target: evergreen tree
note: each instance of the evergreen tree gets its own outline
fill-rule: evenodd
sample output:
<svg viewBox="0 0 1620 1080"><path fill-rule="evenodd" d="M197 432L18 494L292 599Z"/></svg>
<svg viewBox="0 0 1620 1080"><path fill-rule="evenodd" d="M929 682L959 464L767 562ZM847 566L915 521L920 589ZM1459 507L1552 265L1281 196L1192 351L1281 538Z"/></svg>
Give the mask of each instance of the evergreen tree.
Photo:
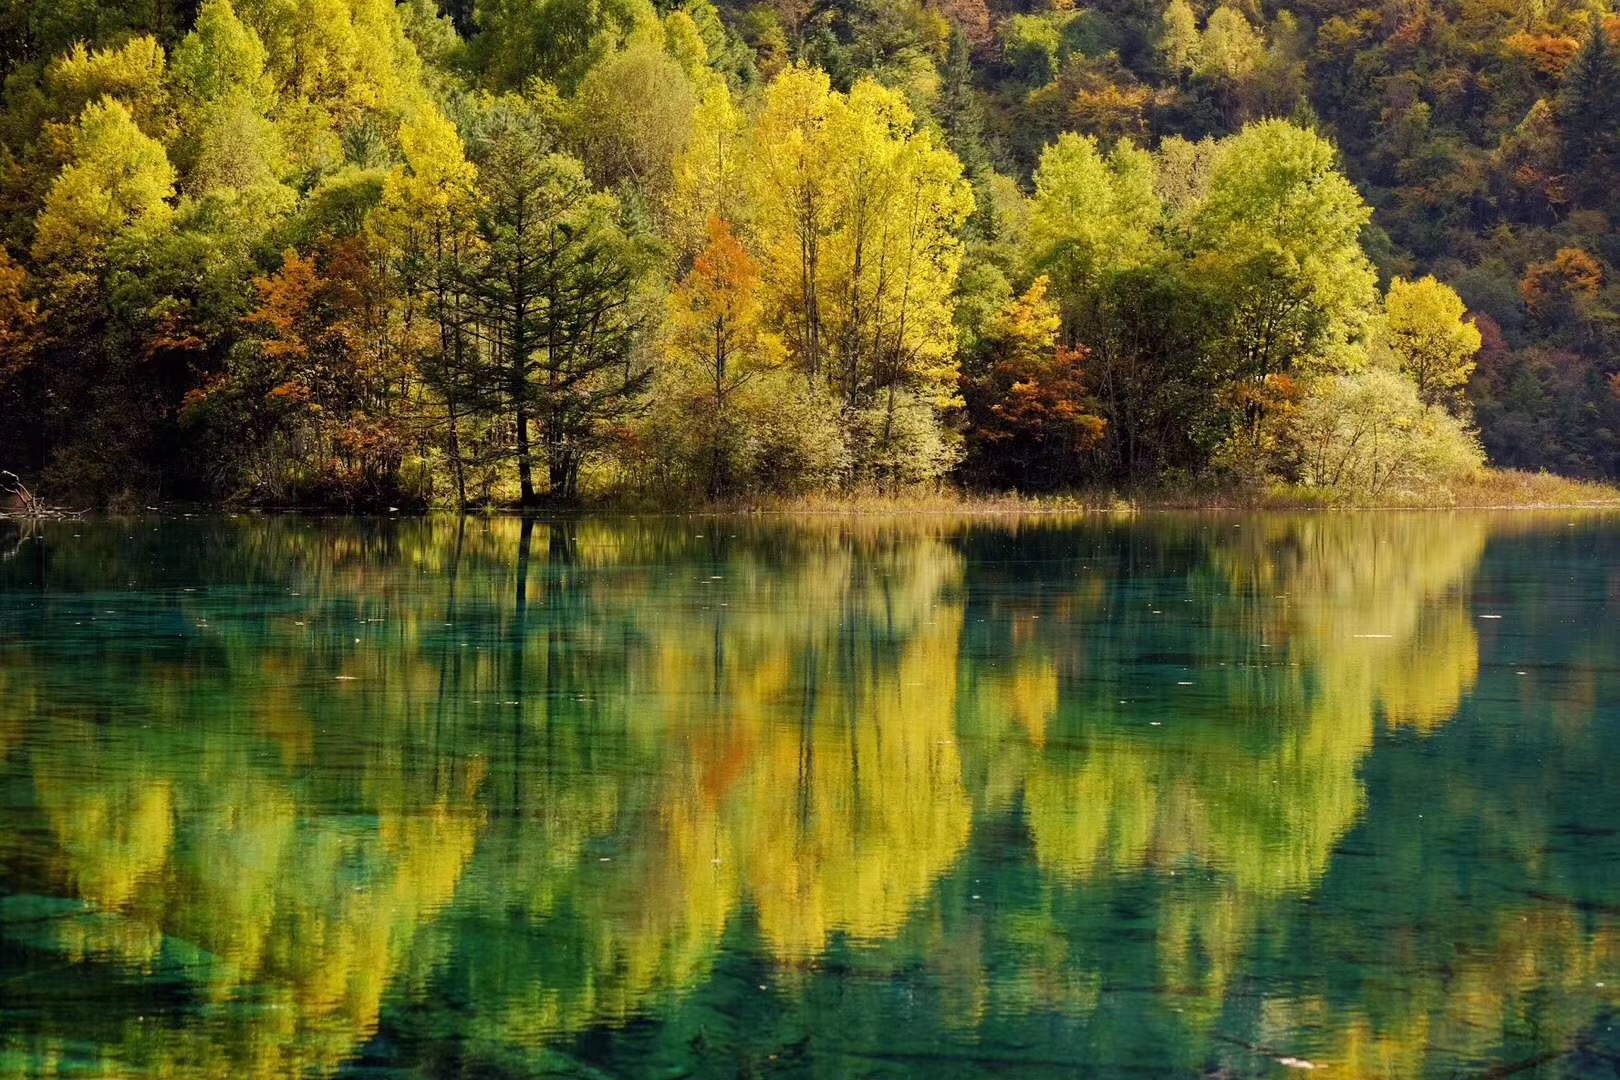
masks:
<svg viewBox="0 0 1620 1080"><path fill-rule="evenodd" d="M1620 61L1599 17L1594 14L1588 38L1570 69L1564 85L1560 116L1564 136L1566 164L1578 178L1582 190L1605 196L1612 193L1613 171L1620 158Z"/></svg>
<svg viewBox="0 0 1620 1080"><path fill-rule="evenodd" d="M938 115L948 145L961 161L964 173L972 180L979 181L991 166L990 155L984 140L984 116L973 82L971 44L961 27L954 27L942 71Z"/></svg>
<svg viewBox="0 0 1620 1080"><path fill-rule="evenodd" d="M527 506L539 502L532 428L538 428L552 498L568 501L577 497L580 469L617 423L627 418L650 378L650 369L636 363L633 351L639 323L634 307L641 273L634 247L616 222L617 200L592 189L578 160L549 150L547 138L529 116L511 114L494 134L478 167L482 200L478 232L487 257L473 272L467 287L482 309L482 338L493 364L481 394L484 409L504 408L513 421L521 501Z"/></svg>

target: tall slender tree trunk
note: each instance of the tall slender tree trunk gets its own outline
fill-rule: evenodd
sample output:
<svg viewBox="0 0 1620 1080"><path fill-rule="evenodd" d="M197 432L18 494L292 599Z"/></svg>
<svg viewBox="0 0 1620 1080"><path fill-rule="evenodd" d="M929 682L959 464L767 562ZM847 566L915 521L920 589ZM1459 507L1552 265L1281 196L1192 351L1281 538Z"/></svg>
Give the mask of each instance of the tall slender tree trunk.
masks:
<svg viewBox="0 0 1620 1080"><path fill-rule="evenodd" d="M715 322L714 381L714 428L712 434L712 455L709 494L711 499L718 499L729 486L729 454L725 383L728 363L727 350L727 337L724 317Z"/></svg>
<svg viewBox="0 0 1620 1080"><path fill-rule="evenodd" d="M458 509L465 509L467 502L464 464L461 452L459 434L459 411L453 398L448 404L448 450L451 458L453 475L456 487Z"/></svg>
<svg viewBox="0 0 1620 1080"><path fill-rule="evenodd" d="M813 388L820 372L821 345L820 340L819 283L819 212L814 194L807 192L801 200L800 216L801 267L804 314L803 330L806 353L805 364L810 384Z"/></svg>
<svg viewBox="0 0 1620 1080"><path fill-rule="evenodd" d="M533 506L538 502L533 482L532 452L530 443L529 428L530 419L526 408L521 406L516 410L517 442L517 456L520 486L520 501L523 506Z"/></svg>

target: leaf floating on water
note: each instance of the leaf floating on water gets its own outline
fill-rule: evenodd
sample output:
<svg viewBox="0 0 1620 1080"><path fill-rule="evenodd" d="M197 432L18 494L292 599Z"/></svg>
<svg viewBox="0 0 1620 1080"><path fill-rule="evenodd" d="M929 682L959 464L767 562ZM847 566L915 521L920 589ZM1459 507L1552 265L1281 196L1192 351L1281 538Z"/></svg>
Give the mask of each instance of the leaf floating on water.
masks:
<svg viewBox="0 0 1620 1080"><path fill-rule="evenodd" d="M1275 1059L1278 1064L1288 1068L1304 1070L1314 1070L1322 1067L1305 1059L1297 1058L1289 1056L1283 1056Z"/></svg>
<svg viewBox="0 0 1620 1080"><path fill-rule="evenodd" d="M336 681L356 681L357 677L348 675L339 675L334 677Z"/></svg>
<svg viewBox="0 0 1620 1080"><path fill-rule="evenodd" d="M1503 618L1503 616L1499 614L1482 614L1477 617L1481 619L1499 620Z"/></svg>

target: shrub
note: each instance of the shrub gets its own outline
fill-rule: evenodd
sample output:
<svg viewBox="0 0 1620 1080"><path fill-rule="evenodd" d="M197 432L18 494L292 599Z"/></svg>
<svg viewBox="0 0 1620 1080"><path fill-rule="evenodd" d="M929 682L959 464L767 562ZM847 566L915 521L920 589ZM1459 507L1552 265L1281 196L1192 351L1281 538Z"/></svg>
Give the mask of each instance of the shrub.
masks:
<svg viewBox="0 0 1620 1080"><path fill-rule="evenodd" d="M1484 458L1475 434L1444 408L1424 405L1412 380L1384 367L1374 366L1355 373L1326 376L1311 381L1291 421L1291 437L1298 447L1304 484L1339 490L1358 497L1375 498L1398 492L1427 492L1479 470Z"/></svg>

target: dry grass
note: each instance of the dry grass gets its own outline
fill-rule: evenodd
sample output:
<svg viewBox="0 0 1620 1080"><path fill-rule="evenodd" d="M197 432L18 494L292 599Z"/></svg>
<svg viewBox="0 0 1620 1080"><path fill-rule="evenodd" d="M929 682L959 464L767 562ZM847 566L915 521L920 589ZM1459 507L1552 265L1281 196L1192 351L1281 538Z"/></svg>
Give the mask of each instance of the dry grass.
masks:
<svg viewBox="0 0 1620 1080"><path fill-rule="evenodd" d="M1620 507L1620 488L1609 484L1569 479L1546 473L1533 473L1514 470L1485 470L1469 480L1452 486L1450 492L1456 506L1513 508L1550 507Z"/></svg>
<svg viewBox="0 0 1620 1080"><path fill-rule="evenodd" d="M867 515L962 514L976 515L1121 513L1176 509L1312 510L1317 509L1517 509L1594 507L1620 509L1620 487L1516 470L1485 470L1469 478L1426 493L1398 492L1367 498L1336 491L1280 485L1261 490L1157 489L1126 491L1101 489L1046 496L965 492L949 488L893 494L861 493L848 495L818 494L794 497L763 497L688 508L697 512L787 514L850 514Z"/></svg>
<svg viewBox="0 0 1620 1080"><path fill-rule="evenodd" d="M1620 508L1620 488L1602 483L1575 480L1544 473L1488 469L1427 492L1393 492L1371 497L1358 497L1345 493L1293 487L1277 487L1267 492L1258 505L1273 509L1360 508L1417 509L1489 509Z"/></svg>
<svg viewBox="0 0 1620 1080"><path fill-rule="evenodd" d="M1135 508L1135 502L1106 492L1083 492L1046 496L1024 495L1016 493L977 493L948 488L918 490L891 494L871 493L837 494L823 493L789 497L760 497L703 506L701 510L717 512L817 514L874 514L897 515L920 514L1064 514L1129 511Z"/></svg>

